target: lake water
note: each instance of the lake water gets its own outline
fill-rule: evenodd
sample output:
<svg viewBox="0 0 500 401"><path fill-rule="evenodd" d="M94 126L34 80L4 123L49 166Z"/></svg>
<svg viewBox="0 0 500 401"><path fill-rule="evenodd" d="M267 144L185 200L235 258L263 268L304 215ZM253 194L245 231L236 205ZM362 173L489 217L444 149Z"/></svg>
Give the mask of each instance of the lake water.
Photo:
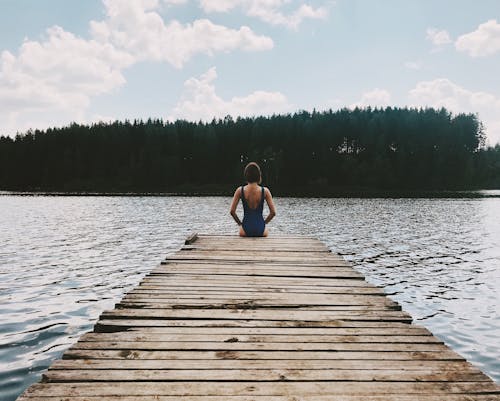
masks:
<svg viewBox="0 0 500 401"><path fill-rule="evenodd" d="M2 195L0 199L0 400L13 400L31 383L38 381L42 372L86 331L90 330L102 311L113 308L116 302L169 253L178 250L186 236L193 231L209 233L236 233L236 227L228 213L230 197L162 197L24 196ZM289 233L313 235L325 242L333 251L342 254L373 283L382 288L421 324L427 327L454 349L500 383L500 197L485 198L391 199L318 199L276 198L277 216L270 226L271 233Z"/></svg>

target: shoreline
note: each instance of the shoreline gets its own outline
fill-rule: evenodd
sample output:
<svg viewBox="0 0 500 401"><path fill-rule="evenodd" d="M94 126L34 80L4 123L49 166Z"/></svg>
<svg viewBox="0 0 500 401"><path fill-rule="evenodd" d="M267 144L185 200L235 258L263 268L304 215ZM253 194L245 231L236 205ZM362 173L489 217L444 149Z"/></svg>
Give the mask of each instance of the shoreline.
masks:
<svg viewBox="0 0 500 401"><path fill-rule="evenodd" d="M279 198L377 198L383 199L388 198L500 198L500 189L456 190L359 190L350 190L326 191L311 192L307 191L289 192L273 191L273 196ZM58 196L65 197L76 196L83 197L87 196L106 197L201 197L207 196L220 197L232 197L232 191L215 190L159 191L60 191L34 190L18 191L0 190L0 196Z"/></svg>

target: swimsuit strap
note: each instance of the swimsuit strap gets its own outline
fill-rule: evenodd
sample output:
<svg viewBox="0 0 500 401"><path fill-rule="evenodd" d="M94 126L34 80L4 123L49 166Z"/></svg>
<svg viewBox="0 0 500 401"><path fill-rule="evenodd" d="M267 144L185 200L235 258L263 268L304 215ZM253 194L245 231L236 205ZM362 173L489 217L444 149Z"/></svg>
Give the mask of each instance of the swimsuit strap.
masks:
<svg viewBox="0 0 500 401"><path fill-rule="evenodd" d="M262 190L261 201L262 206L264 202L264 188L262 185Z"/></svg>
<svg viewBox="0 0 500 401"><path fill-rule="evenodd" d="M241 188L241 195L242 203L245 204L244 189L244 185L242 185Z"/></svg>

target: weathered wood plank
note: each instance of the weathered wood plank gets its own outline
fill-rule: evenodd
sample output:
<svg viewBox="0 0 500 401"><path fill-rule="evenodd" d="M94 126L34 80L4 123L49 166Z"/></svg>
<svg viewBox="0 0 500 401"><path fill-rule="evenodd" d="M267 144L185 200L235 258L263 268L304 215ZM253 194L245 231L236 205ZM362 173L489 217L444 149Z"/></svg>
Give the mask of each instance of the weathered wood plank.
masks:
<svg viewBox="0 0 500 401"><path fill-rule="evenodd" d="M259 395L245 396L233 396L221 395L213 396L209 395L193 396L187 396L183 395L180 399L178 395L140 395L140 401L249 401L416 401L500 401L500 396L492 394L441 394L437 395L427 394L418 394L418 398L414 395L394 394L374 395L370 395L368 399L366 395L359 396L342 394L340 395L331 394L326 396L315 395L311 396L305 395L292 396L287 395L281 396L263 396ZM73 396L69 399L65 396L38 396L24 395L18 400L43 401L138 401L137 396L128 396L124 395L116 396Z"/></svg>
<svg viewBox="0 0 500 401"><path fill-rule="evenodd" d="M349 286L354 287L359 286L364 287L368 286L367 282L361 279L344 279L326 278L328 279L285 277L267 277L249 276L244 279L234 275L219 276L199 275L196 274L188 275L189 274L179 275L172 274L164 277L148 277L144 278L140 285L150 284L163 285L176 285L180 286L189 284L202 283L206 285L229 284L235 285L241 283L242 286L254 285L258 286L265 285L272 285L278 287L285 287L297 285L302 287L306 285L320 287L322 288L327 287Z"/></svg>
<svg viewBox="0 0 500 401"><path fill-rule="evenodd" d="M393 335L389 337L385 335L340 335L324 334L320 335L302 334L290 334L286 335L278 334L257 334L253 335L243 334L211 334L205 333L201 334L185 333L180 334L166 333L149 333L123 332L119 333L88 333L79 338L79 343L88 341L92 342L99 341L122 341L179 342L235 342L244 343L248 342L253 343L265 342L272 343L280 342L289 343L388 343L408 343L412 344L431 343L435 343L442 344L442 341L431 335L409 335L403 336Z"/></svg>
<svg viewBox="0 0 500 401"><path fill-rule="evenodd" d="M283 306L290 305L374 305L397 306L397 302L391 300L378 294L366 294L352 295L347 293L327 294L317 294L291 293L285 294L276 292L274 293L260 293L256 291L245 297L244 292L230 292L226 293L202 292L194 291L186 294L182 293L144 291L140 292L133 291L124 296L124 300L135 300L144 299L153 302L164 300L180 300L184 299L197 300L206 300L208 303L211 300L230 300L251 303L255 301L266 302L282 303ZM310 297L303 295L311 295L311 299ZM350 303L346 302L353 301Z"/></svg>
<svg viewBox="0 0 500 401"><path fill-rule="evenodd" d="M373 321L392 321L411 322L411 316L405 312L388 310L386 311L350 311L347 313L340 311L310 311L259 309L216 309L212 310L200 309L173 310L169 309L113 309L115 310L104 311L101 316L103 318L121 318L160 319L221 319L266 320L289 321L319 321L342 320Z"/></svg>
<svg viewBox="0 0 500 401"><path fill-rule="evenodd" d="M158 265L163 267L176 266L182 267L187 265L189 266L208 267L212 266L242 268L252 268L285 269L290 269L291 263L295 263L295 262L286 261L282 262L277 261L271 262L257 258L243 262L237 259L226 259L215 262L202 258L193 260L178 258L176 259L165 259L169 263ZM323 269L323 270L331 268L336 269L352 269L352 266L343 260L341 260L334 258L320 259L327 262L324 264L312 263L308 263L309 258L296 258L297 265L294 265L298 268L309 269ZM184 253L186 256L191 255L196 255L196 253L192 251ZM217 251L210 252L208 253L215 256L219 255ZM169 257L174 258L181 255L176 254ZM289 255L293 255L291 252L285 252Z"/></svg>
<svg viewBox="0 0 500 401"><path fill-rule="evenodd" d="M212 351L208 350L188 351L153 351L124 349L120 350L116 349L94 350L73 348L67 351L64 355L65 358L72 359L78 358L89 359L146 359L169 360L173 359L178 360L184 359L197 360L209 360L228 359L251 360L286 359L309 360L317 359L328 360L383 360L387 361L391 360L396 361L419 360L464 361L464 359L454 352L448 349L439 352L427 351L396 351L390 352L378 351L367 351L363 352L349 351L236 351Z"/></svg>
<svg viewBox="0 0 500 401"><path fill-rule="evenodd" d="M306 245L301 243L291 244L284 242L280 243L269 244L263 243L254 243L251 248L252 250L265 251L307 252L318 253L330 253L329 249L324 245L320 245L313 243ZM248 244L243 241L208 241L202 240L194 244L186 245L181 248L181 251L191 251L195 250L202 251L233 251L248 252L249 250Z"/></svg>
<svg viewBox="0 0 500 401"><path fill-rule="evenodd" d="M176 350L199 351L277 351L314 351L337 352L347 351L358 352L418 352L422 351L427 352L443 352L447 351L447 347L442 344L428 343L387 343L373 342L369 343L357 342L342 343L338 342L243 342L236 341L218 342L162 341L80 341L70 347L70 350L80 349L95 350L133 350L137 349L144 350L160 350L165 351Z"/></svg>
<svg viewBox="0 0 500 401"><path fill-rule="evenodd" d="M290 256L289 252L283 252L283 255L273 255L273 252L268 252L268 255L253 255L253 253L243 254L233 253L235 254L225 254L224 251L216 252L193 252L191 251L166 257L165 261L168 262L172 261L193 260L218 261L242 261L251 263L255 261L270 262L287 263L299 265L301 264L308 265L321 265L328 266L336 263L339 259L333 256L321 256L302 255L306 257L302 259L299 254Z"/></svg>
<svg viewBox="0 0 500 401"><path fill-rule="evenodd" d="M204 382L124 382L102 383L98 386L93 383L47 383L36 384L26 391L27 395L35 393L39 396L117 396L170 395L184 396L189 395L215 396L226 395L268 396L279 395L307 395L311 396L337 394L362 395L367 396L389 394L444 394L448 393L463 394L500 394L498 386L491 382L451 382L443 383L413 382L357 382L355 386L351 381L320 382L322 381L308 382Z"/></svg>
<svg viewBox="0 0 500 401"><path fill-rule="evenodd" d="M362 295L366 294L379 295L386 295L381 288L370 286L365 281L364 285L358 285L353 289L349 286L339 286L317 287L302 285L290 285L281 287L274 285L247 285L240 283L230 284L232 283L223 283L210 285L201 283L191 283L178 286L170 283L152 284L141 284L128 292L128 294L135 293L147 293L151 292L164 293L172 293L189 294L194 293L213 292L222 294L243 292L251 295L256 292L263 293L276 293L291 294L295 293L304 294L341 294Z"/></svg>
<svg viewBox="0 0 500 401"><path fill-rule="evenodd" d="M319 369L307 370L299 368L297 369L248 369L240 370L236 369L188 370L171 370L167 369L155 370L94 370L90 369L74 370L52 370L44 374L44 378L53 382L73 382L77 381L94 382L152 381L199 381L201 376L205 381L259 381L264 382L275 381L279 382L286 381L345 381L368 382L374 381L381 382L489 382L488 377L479 372L445 371L434 370L426 371L419 370L415 371L401 370L355 370Z"/></svg>
<svg viewBox="0 0 500 401"><path fill-rule="evenodd" d="M359 273L352 271L340 271L322 272L298 270L288 271L271 271L242 270L218 269L214 268L206 270L200 269L180 269L172 269L161 272L157 271L153 274L146 277L151 278L163 278L163 274L168 277L175 275L190 275L194 274L202 275L206 275L211 277L216 276L237 276L278 277L291 277L324 278L352 278L363 279L363 276Z"/></svg>
<svg viewBox="0 0 500 401"><path fill-rule="evenodd" d="M116 304L116 308L141 308L188 309L253 309L257 308L276 309L285 309L327 311L343 311L356 310L360 311L377 310L400 310L399 305L392 305L381 302L360 299L349 304L345 301L339 300L333 302L329 301L305 301L303 302L291 300L282 301L274 299L259 299L257 298L248 300L235 298L236 297L216 298L201 297L195 298L161 298L142 296L126 297L121 302Z"/></svg>
<svg viewBox="0 0 500 401"><path fill-rule="evenodd" d="M174 300L179 300L188 299L193 300L197 299L209 303L213 300L231 300L237 303L268 303L273 302L279 305L359 305L395 306L399 304L383 296L375 295L360 295L340 294L332 295L322 294L318 295L314 294L303 295L295 294L290 295L281 293L256 293L251 295L239 294L236 296L225 296L221 294L212 295L210 294L199 295L196 297L193 295L169 295L159 296L159 294L145 294L129 293L124 298L124 300L150 301L152 303L160 303L163 298L166 302L170 302Z"/></svg>
<svg viewBox="0 0 500 401"><path fill-rule="evenodd" d="M244 269L238 268L224 268L214 267L208 268L188 267L178 267L159 269L146 276L149 277L155 277L159 276L170 275L174 273L179 274L185 273L192 274L207 274L211 275L220 274L243 275L279 276L290 277L298 276L311 277L330 277L334 278L338 277L345 278L364 278L361 274L357 272L343 268L341 269L325 269L321 270L311 269L305 269L295 268L286 270L282 269L270 270L272 269L256 269L248 268Z"/></svg>
<svg viewBox="0 0 500 401"><path fill-rule="evenodd" d="M120 359L119 363L113 359L64 359L55 361L51 366L49 370L111 369L125 370L130 369L154 370L169 369L240 369L293 369L316 370L324 369L353 370L392 370L396 369L402 371L461 371L475 373L479 373L479 370L466 361L426 360L352 360L328 359L324 360L312 359L276 359L254 360L223 359L213 360L191 360L187 359L175 360L146 360Z"/></svg>
<svg viewBox="0 0 500 401"><path fill-rule="evenodd" d="M272 249L268 250L264 249L260 250L256 247L252 248L245 247L244 251L237 249L232 249L226 250L222 249L218 249L216 253L219 256L233 256L237 258L244 256L249 257L250 260L255 259L259 259L262 257L269 257L278 258L282 257L293 258L300 260L305 258L327 260L341 260L342 258L335 254L327 251L319 252L313 252L313 253L306 251L298 251L291 254L289 251L277 250ZM207 256L212 255L215 253L210 250L194 249L189 250L191 251L181 252L178 254L182 256L187 256L195 254L201 256Z"/></svg>
<svg viewBox="0 0 500 401"><path fill-rule="evenodd" d="M396 327L395 325L409 326L407 322L383 321L369 321L365 320L361 321L333 319L324 321L292 320L277 320L223 319L143 319L111 319L101 318L96 324L96 331L107 331L114 329L121 332L124 328L139 327L229 327L264 328L268 327L279 328L284 328L288 327L295 328L299 327L316 328L357 327Z"/></svg>
<svg viewBox="0 0 500 401"><path fill-rule="evenodd" d="M286 261L271 261L256 259L249 260L241 259L221 259L216 261L205 259L187 259L179 258L175 259L176 254L169 256L161 262L160 266L168 266L173 264L178 265L190 265L194 264L199 265L211 265L215 264L221 266L231 265L234 266L261 266L266 267L272 266L278 268L290 268L290 266L299 266L305 268L317 268L327 267L338 268L353 267L344 260L339 259L332 260L327 263L308 263L308 259L298 259L294 262Z"/></svg>
<svg viewBox="0 0 500 401"><path fill-rule="evenodd" d="M301 273L302 275L313 274L318 275L341 274L347 275L352 274L359 276L362 274L353 270L354 269L341 266L334 266L330 267L322 266L293 266L295 267L285 266L279 268L267 266L251 265L239 265L225 264L209 265L173 264L167 264L165 265L161 265L152 271L148 276L160 275L178 271L206 272L207 271L215 273L222 272L233 272L241 274L247 273L276 274Z"/></svg>
<svg viewBox="0 0 500 401"><path fill-rule="evenodd" d="M375 326L371 323L369 327L344 327L340 326L311 328L307 327L200 327L141 327L133 328L123 334L129 333L146 335L155 333L164 335L173 334L214 335L259 335L304 336L310 335L319 336L331 336L335 335L344 336L385 336L389 337L394 336L433 336L431 332L425 328L420 326L404 324L398 325L387 325Z"/></svg>

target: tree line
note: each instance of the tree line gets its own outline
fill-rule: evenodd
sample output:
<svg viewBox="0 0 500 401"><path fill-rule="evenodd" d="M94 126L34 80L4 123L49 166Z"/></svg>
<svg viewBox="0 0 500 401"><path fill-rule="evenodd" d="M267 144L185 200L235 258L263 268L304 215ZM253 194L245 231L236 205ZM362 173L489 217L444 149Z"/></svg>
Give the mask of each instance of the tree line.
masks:
<svg viewBox="0 0 500 401"><path fill-rule="evenodd" d="M210 188L222 192L242 182L242 171L247 162L256 161L262 166L264 183L282 194L325 194L348 189L395 190L438 190L500 187L500 147L486 147L482 124L474 114L453 114L445 109L388 108L361 108L319 112L302 111L292 114L233 119L229 116L209 122L147 120L121 121L88 125L73 124L67 127L28 131L13 138L0 136L0 190L10 190L136 192L194 192Z"/></svg>

